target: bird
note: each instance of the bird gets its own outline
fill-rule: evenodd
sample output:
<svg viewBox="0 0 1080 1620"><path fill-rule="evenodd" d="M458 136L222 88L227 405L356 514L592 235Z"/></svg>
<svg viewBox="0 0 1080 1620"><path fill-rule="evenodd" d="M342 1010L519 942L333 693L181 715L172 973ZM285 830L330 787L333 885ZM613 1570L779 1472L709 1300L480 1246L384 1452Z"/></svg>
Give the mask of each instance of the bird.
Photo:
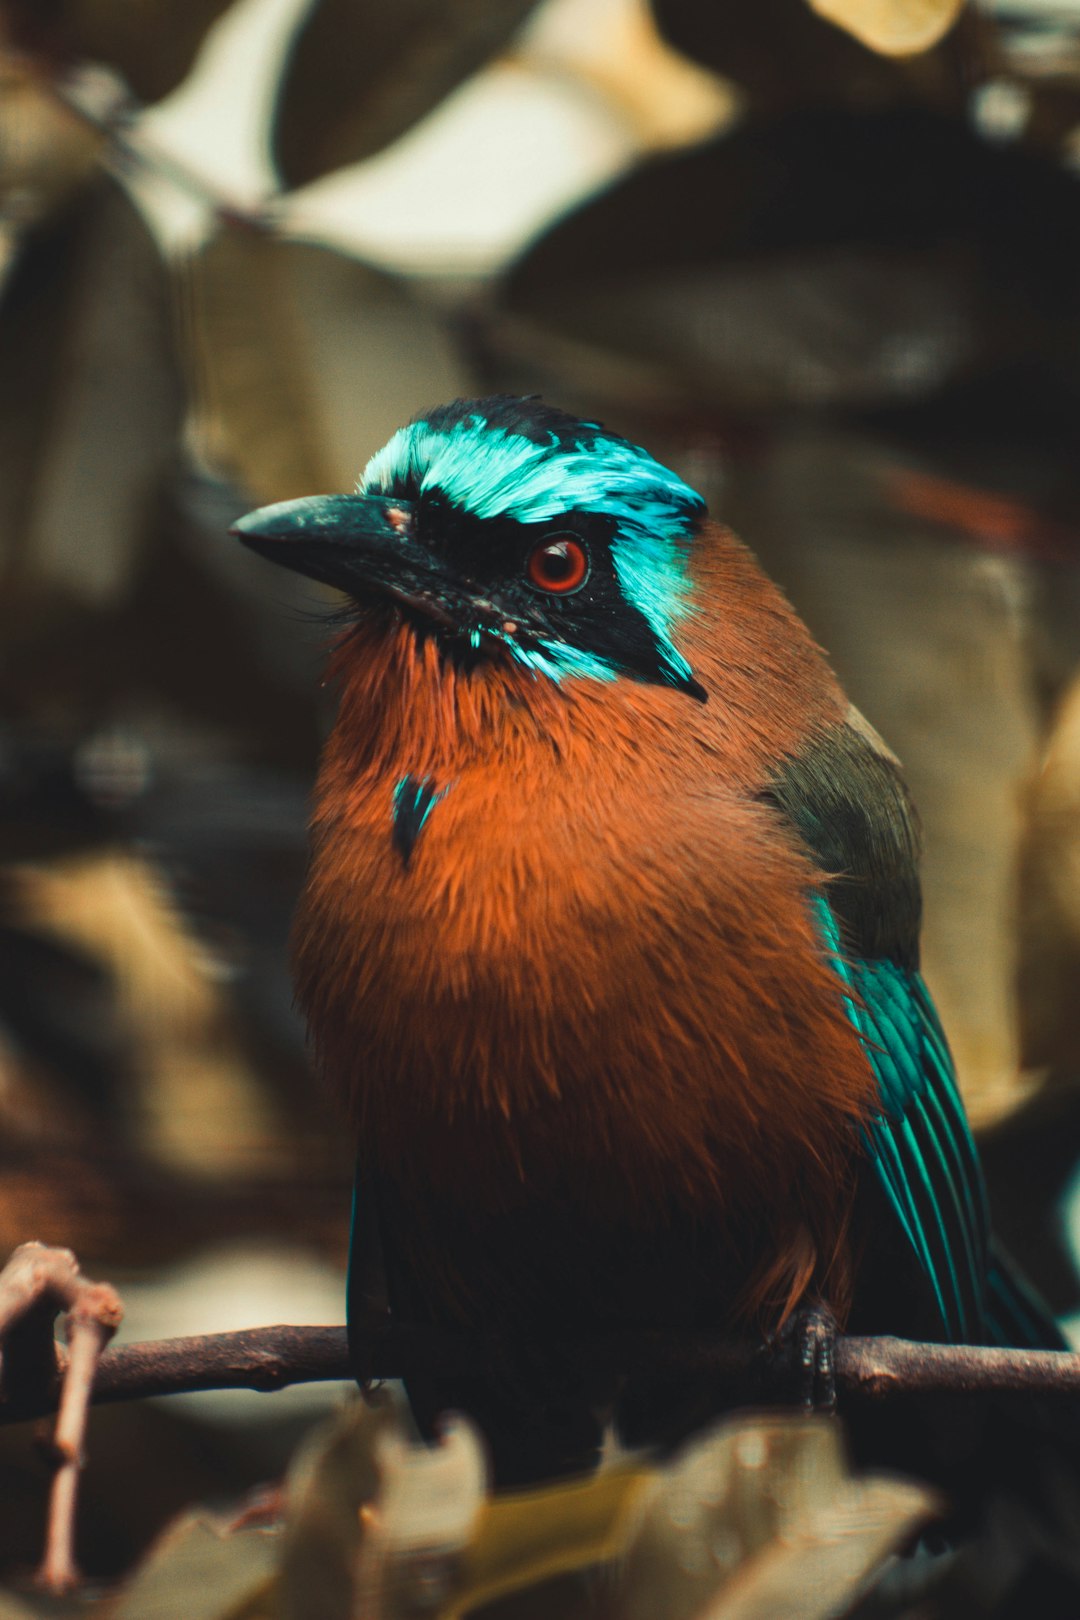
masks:
<svg viewBox="0 0 1080 1620"><path fill-rule="evenodd" d="M397 1321L489 1332L503 1348L465 1371L415 1374L406 1386L421 1431L431 1435L448 1406L471 1412L489 1440L497 1483L517 1484L594 1467L609 1412L633 1444L670 1438L702 1393L659 1375L620 1387L543 1347L563 1333L752 1331L770 1343L800 1320L942 1342L1060 1347L1056 1324L993 1241L982 1175L944 1033L919 970L918 829L898 761L847 698L825 655L778 587L682 477L620 434L533 397L498 395L432 407L398 430L369 461L354 492L284 501L244 516L231 532L258 555L336 588L345 597L327 670L339 701L314 788L310 867L294 925L295 984L320 1071L345 1102L359 1144L348 1297L354 1346L376 1276Z"/></svg>

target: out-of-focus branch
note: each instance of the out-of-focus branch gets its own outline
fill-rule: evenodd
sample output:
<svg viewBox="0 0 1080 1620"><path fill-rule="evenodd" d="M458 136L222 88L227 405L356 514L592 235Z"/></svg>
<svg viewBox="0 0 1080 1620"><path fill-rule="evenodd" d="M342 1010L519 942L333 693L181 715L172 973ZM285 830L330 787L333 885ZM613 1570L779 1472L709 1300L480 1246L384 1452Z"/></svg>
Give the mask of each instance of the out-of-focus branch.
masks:
<svg viewBox="0 0 1080 1620"><path fill-rule="evenodd" d="M67 112L106 137L112 159L118 166L148 170L183 193L206 205L219 220L261 233L274 228L270 214L261 208L251 208L225 194L216 181L156 144L138 126L139 105L112 74L88 65L61 75L51 71L38 72L39 82Z"/></svg>
<svg viewBox="0 0 1080 1620"><path fill-rule="evenodd" d="M212 1389L245 1388L269 1391L300 1383L352 1378L345 1328L278 1325L236 1332L114 1346L100 1358L92 1400L101 1403ZM878 1400L913 1394L1080 1395L1080 1353L934 1345L892 1338L840 1337L836 1347L836 1383L841 1398ZM780 1353L774 1359L751 1342L640 1333L576 1341L564 1336L552 1345L561 1357L572 1354L582 1363L627 1368L661 1365L674 1374L712 1374L723 1387L753 1384L758 1400L783 1391L791 1375ZM379 1329L371 1338L365 1369L372 1378L392 1378L423 1371L445 1374L491 1361L491 1340L407 1326ZM26 1394L10 1387L0 1402L0 1424L36 1417L55 1409L55 1398L38 1383Z"/></svg>

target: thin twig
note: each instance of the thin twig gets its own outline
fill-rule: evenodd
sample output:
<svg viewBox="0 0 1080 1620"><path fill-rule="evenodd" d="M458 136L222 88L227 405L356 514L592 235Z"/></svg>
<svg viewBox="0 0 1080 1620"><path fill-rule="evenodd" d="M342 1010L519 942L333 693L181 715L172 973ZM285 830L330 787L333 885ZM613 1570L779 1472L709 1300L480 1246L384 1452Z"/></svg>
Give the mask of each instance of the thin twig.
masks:
<svg viewBox="0 0 1080 1620"><path fill-rule="evenodd" d="M112 1346L100 1357L92 1395L94 1404L197 1391L243 1388L270 1391L298 1383L352 1379L345 1328L277 1325L237 1332ZM1080 1396L1080 1353L937 1345L890 1338L839 1337L836 1348L836 1378L840 1397L877 1401L903 1395L931 1393ZM775 1368L757 1345L702 1336L641 1333L578 1340L565 1336L551 1342L560 1358L572 1355L582 1364L633 1369L662 1366L676 1376L691 1373L711 1375L723 1386L753 1383L760 1398L782 1390L789 1374L778 1357ZM421 1372L448 1374L489 1364L498 1356L498 1342L487 1337L440 1333L432 1329L397 1326L373 1333L365 1363L373 1378L393 1378ZM0 1424L40 1416L56 1408L55 1396L38 1388L28 1397L10 1388L0 1400Z"/></svg>
<svg viewBox="0 0 1080 1620"><path fill-rule="evenodd" d="M889 1337L850 1337L837 1340L836 1357L838 1387L842 1393L877 1400L899 1395L928 1393L1080 1396L1080 1352L930 1344Z"/></svg>
<svg viewBox="0 0 1080 1620"><path fill-rule="evenodd" d="M138 125L138 116L144 109L112 75L84 66L60 74L51 64L38 62L29 56L19 58L41 87L68 113L107 139L111 157L118 167L146 170L209 209L217 219L261 233L272 228L268 210L276 199L274 195L253 208L225 194L216 181L153 141Z"/></svg>
<svg viewBox="0 0 1080 1620"><path fill-rule="evenodd" d="M50 1494L45 1553L40 1572L41 1583L50 1591L64 1592L78 1585L79 1575L74 1559L74 1530L79 1475L84 1464L84 1446L88 1410L92 1397L96 1368L113 1331L112 1304L116 1297L108 1285L88 1284L67 1318L68 1358L60 1395L58 1418L52 1443L57 1465Z"/></svg>
<svg viewBox="0 0 1080 1620"><path fill-rule="evenodd" d="M39 1579L50 1591L65 1591L78 1583L78 1573L74 1558L74 1532L79 1473L82 1466L87 1415L101 1353L122 1319L123 1309L114 1288L84 1278L71 1251L30 1242L17 1247L0 1273L0 1340L3 1344L3 1399L21 1399L44 1410L60 1409L53 1444L57 1464L50 1493L46 1553ZM53 1321L61 1311L67 1312L68 1355L59 1358L53 1334Z"/></svg>

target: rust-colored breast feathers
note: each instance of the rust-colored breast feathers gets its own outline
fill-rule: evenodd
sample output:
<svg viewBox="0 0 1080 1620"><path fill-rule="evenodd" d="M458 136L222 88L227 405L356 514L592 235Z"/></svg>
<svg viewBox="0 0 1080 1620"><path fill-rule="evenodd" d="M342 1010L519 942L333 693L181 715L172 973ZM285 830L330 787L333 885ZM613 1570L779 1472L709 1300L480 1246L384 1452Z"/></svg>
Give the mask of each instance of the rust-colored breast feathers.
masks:
<svg viewBox="0 0 1080 1620"><path fill-rule="evenodd" d="M342 709L319 776L311 876L296 928L300 996L329 1079L350 1096L362 1132L404 1185L481 1202L493 1212L579 1176L592 1176L597 1203L630 1222L671 1201L733 1226L756 1206L774 1213L774 1259L753 1280L754 1303L783 1311L817 1273L840 1265L855 1124L872 1106L873 1080L815 933L809 895L820 878L776 811L755 796L776 759L843 715L845 703L819 651L738 543L715 530L697 566L708 613L687 621L680 644L710 696L704 706L681 693L628 680L552 682L510 665L459 672L407 626L362 625L337 653ZM406 777L438 793L406 862L392 838L396 795Z"/></svg>

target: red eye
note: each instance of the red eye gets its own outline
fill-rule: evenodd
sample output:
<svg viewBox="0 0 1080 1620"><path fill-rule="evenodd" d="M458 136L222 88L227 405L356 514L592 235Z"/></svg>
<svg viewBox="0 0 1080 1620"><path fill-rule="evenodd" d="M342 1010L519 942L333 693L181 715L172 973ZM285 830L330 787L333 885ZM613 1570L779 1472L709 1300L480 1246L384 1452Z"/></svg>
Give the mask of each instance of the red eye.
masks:
<svg viewBox="0 0 1080 1620"><path fill-rule="evenodd" d="M589 559L584 546L574 535L551 535L531 552L528 560L527 569L528 580L535 586L545 591L558 594L567 594L580 588L586 581L589 571Z"/></svg>

